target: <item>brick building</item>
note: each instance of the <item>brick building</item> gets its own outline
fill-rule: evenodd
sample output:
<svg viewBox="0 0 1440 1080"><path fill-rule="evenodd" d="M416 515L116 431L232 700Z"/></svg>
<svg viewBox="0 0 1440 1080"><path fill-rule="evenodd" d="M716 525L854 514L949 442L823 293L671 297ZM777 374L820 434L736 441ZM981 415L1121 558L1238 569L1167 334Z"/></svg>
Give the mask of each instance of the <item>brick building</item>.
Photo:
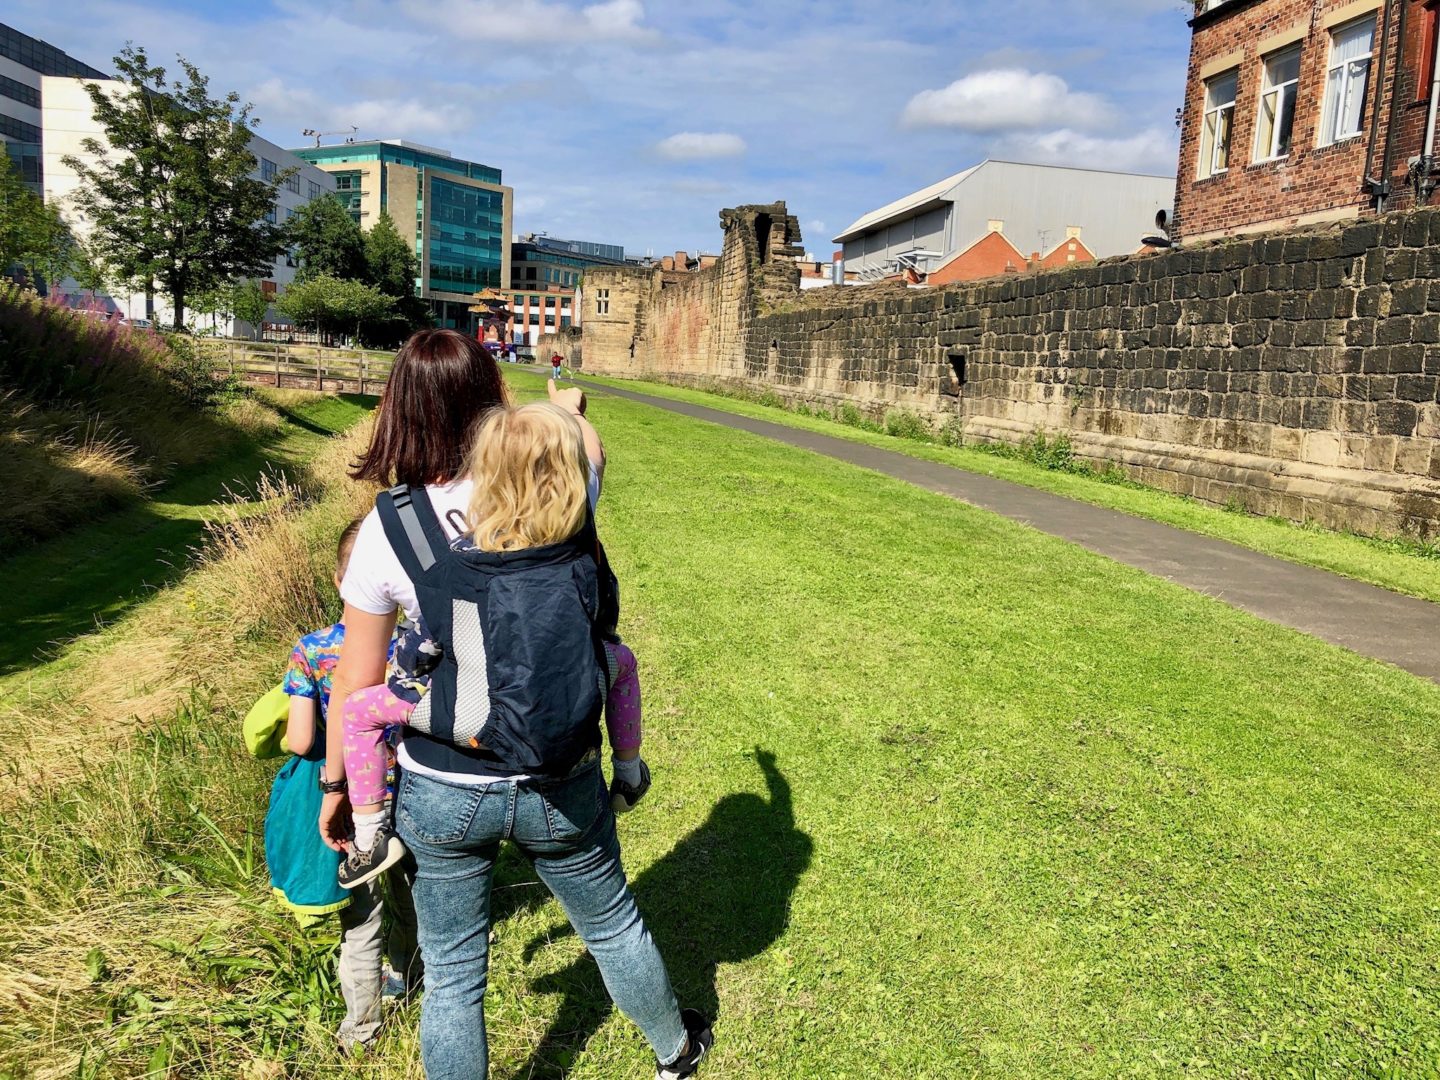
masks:
<svg viewBox="0 0 1440 1080"><path fill-rule="evenodd" d="M1429 198L1435 138L1435 55L1440 0L1198 0L1188 74L1175 202L1177 234L1191 240L1332 220L1397 209Z"/></svg>

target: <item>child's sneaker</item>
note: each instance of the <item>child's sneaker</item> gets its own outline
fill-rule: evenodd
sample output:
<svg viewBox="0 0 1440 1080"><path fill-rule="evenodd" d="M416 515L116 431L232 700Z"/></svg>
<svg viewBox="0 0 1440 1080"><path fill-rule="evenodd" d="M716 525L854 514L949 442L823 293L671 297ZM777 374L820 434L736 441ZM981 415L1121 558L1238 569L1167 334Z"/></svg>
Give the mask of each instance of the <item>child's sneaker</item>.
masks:
<svg viewBox="0 0 1440 1080"><path fill-rule="evenodd" d="M342 888L353 889L372 880L403 859L406 853L406 847L390 825L381 825L370 849L358 849L352 845L350 852L338 869L338 882Z"/></svg>
<svg viewBox="0 0 1440 1080"><path fill-rule="evenodd" d="M382 995L382 1000L396 1000L406 998L408 991L405 978L393 969L387 960L382 965L381 975Z"/></svg>
<svg viewBox="0 0 1440 1080"><path fill-rule="evenodd" d="M628 784L617 775L613 778L610 790L610 794L612 810L617 814L629 812L651 788L651 776L648 766L640 759L640 779L637 785Z"/></svg>
<svg viewBox="0 0 1440 1080"><path fill-rule="evenodd" d="M696 1009L684 1009L680 1014L688 1036L687 1051L669 1065L657 1064L656 1080L685 1080L696 1073L699 1065L713 1044L713 1033L710 1022Z"/></svg>

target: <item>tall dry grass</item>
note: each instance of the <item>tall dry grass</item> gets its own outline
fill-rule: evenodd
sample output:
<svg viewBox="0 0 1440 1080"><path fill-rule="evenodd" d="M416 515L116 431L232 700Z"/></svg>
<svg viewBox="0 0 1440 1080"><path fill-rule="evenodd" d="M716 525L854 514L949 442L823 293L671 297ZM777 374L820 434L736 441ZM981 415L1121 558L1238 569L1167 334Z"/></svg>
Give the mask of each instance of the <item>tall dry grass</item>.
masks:
<svg viewBox="0 0 1440 1080"><path fill-rule="evenodd" d="M0 498L0 552L16 544L20 538L44 535L52 526L55 515L69 516L68 509L88 508L89 513L116 507L139 498L146 487L146 470L133 445L100 418L57 414L41 409L14 390L0 390L0 459L5 462L3 486L13 490L13 497Z"/></svg>
<svg viewBox="0 0 1440 1080"><path fill-rule="evenodd" d="M272 433L279 422L257 403L246 405L213 364L197 354L186 338L171 339L60 307L13 286L0 286L0 451L8 466L0 472L0 554L136 499L178 467L209 460L244 441Z"/></svg>
<svg viewBox="0 0 1440 1080"><path fill-rule="evenodd" d="M194 574L41 671L0 681L0 739L7 745L6 773L0 780L0 997L0 1077L87 1078L366 1075L341 1061L332 1047L335 1003L333 925L304 932L268 902L258 835L273 764L249 759L238 737L239 714L281 674L294 637L339 616L332 583L334 542L340 527L373 500L374 489L350 481L343 470L369 437L368 423L328 444L297 484L270 479L241 495L198 554ZM298 1058L308 1063L300 1074L277 1063ZM420 1077L418 1063L400 1074Z"/></svg>

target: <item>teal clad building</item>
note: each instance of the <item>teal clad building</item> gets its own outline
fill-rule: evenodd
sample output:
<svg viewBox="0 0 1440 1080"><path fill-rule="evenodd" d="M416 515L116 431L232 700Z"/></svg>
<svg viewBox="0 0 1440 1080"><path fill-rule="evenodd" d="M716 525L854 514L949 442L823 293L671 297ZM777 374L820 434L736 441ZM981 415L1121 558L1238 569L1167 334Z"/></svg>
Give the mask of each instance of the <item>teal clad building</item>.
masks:
<svg viewBox="0 0 1440 1080"><path fill-rule="evenodd" d="M477 323L470 310L476 291L507 286L511 277L509 240L513 223L513 190L502 184L501 170L455 157L446 151L400 140L378 140L294 149L296 155L335 176L338 196L363 229L370 228L382 212L388 212L403 235L411 228L420 272L416 293L430 302L439 325L474 332Z"/></svg>

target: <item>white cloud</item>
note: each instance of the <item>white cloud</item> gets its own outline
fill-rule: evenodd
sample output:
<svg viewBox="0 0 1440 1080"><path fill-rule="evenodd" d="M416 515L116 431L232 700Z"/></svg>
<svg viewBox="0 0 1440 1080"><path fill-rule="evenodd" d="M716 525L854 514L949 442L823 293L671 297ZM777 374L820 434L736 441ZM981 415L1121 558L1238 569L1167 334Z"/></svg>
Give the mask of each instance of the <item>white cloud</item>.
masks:
<svg viewBox="0 0 1440 1080"><path fill-rule="evenodd" d="M665 184L668 189L682 194L714 196L727 194L734 189L731 183L715 180L699 178L678 178Z"/></svg>
<svg viewBox="0 0 1440 1080"><path fill-rule="evenodd" d="M1063 127L1088 129L1104 126L1114 118L1114 110L1104 98L1094 94L1072 90L1060 76L1014 68L981 71L962 78L941 89L925 90L912 97L902 113L902 123L908 127L943 127L972 132L993 132Z"/></svg>
<svg viewBox="0 0 1440 1080"><path fill-rule="evenodd" d="M579 6L546 0L403 0L403 9L413 18L433 25L447 34L484 42L555 45L565 43L608 41L643 43L656 40L659 35L652 29L641 25L645 12L641 0L608 0Z"/></svg>
<svg viewBox="0 0 1440 1080"><path fill-rule="evenodd" d="M1179 149L1175 135L1163 128L1148 128L1129 136L1109 137L1091 135L1067 129L1038 133L1016 133L1001 140L992 147L998 156L1016 158L1027 162L1095 167L1114 171L1137 171L1163 175L1174 174Z"/></svg>
<svg viewBox="0 0 1440 1080"><path fill-rule="evenodd" d="M747 150L746 142L737 135L730 133L715 133L681 132L661 140L655 147L660 156L674 160L711 159L742 156Z"/></svg>
<svg viewBox="0 0 1440 1080"><path fill-rule="evenodd" d="M359 139L376 138L432 139L448 149L457 133L466 132L477 112L492 106L500 92L481 87L441 84L422 84L420 96L389 94L388 87L372 86L350 98L330 96L311 88L294 86L275 76L253 87L250 98L268 121L270 136L293 146L301 126L314 126L321 130L340 131L355 125Z"/></svg>

